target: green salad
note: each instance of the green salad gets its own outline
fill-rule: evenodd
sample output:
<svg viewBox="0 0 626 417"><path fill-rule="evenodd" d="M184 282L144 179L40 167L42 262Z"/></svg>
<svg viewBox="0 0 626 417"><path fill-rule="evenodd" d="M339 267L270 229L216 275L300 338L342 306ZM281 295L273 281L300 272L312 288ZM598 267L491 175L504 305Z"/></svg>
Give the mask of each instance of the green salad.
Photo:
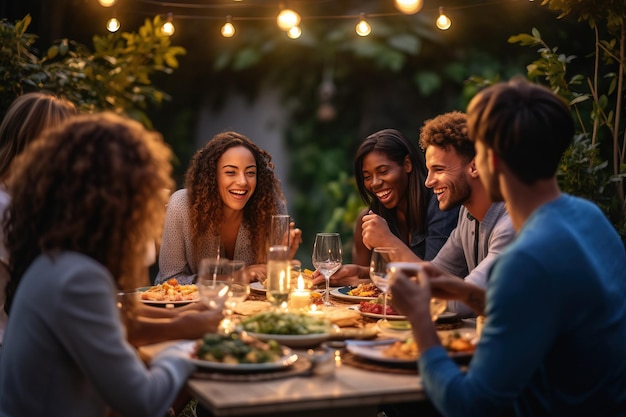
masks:
<svg viewBox="0 0 626 417"><path fill-rule="evenodd" d="M243 330L253 333L285 335L308 335L313 334L328 333L331 325L325 320L306 315L302 313L276 312L271 312L266 312L255 315L243 320L242 324Z"/></svg>
<svg viewBox="0 0 626 417"><path fill-rule="evenodd" d="M232 333L228 335L223 335L207 333L203 338L197 341L194 356L199 359L216 362L236 364L241 363L265 363L277 361L283 354L281 346L275 340L270 340L266 343L251 337L246 337L237 333Z"/></svg>

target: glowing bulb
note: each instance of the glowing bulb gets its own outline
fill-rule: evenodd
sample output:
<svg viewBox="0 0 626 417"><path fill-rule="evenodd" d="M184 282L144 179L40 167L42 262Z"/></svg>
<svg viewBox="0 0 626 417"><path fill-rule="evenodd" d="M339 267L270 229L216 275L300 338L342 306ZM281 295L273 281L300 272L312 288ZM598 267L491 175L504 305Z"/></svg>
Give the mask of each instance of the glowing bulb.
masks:
<svg viewBox="0 0 626 417"><path fill-rule="evenodd" d="M450 28L451 24L451 20L444 14L443 7L439 7L439 16L436 21L436 25L439 29L444 30L446 30Z"/></svg>
<svg viewBox="0 0 626 417"><path fill-rule="evenodd" d="M277 24L281 30L287 31L293 27L299 25L301 18L299 14L294 11L290 9L282 9L277 17Z"/></svg>
<svg viewBox="0 0 626 417"><path fill-rule="evenodd" d="M406 14L414 14L418 12L423 6L423 0L395 0L395 6L401 13Z"/></svg>
<svg viewBox="0 0 626 417"><path fill-rule="evenodd" d="M119 29L121 25L119 20L117 18L113 17L107 21L106 28L111 32L115 32Z"/></svg>
<svg viewBox="0 0 626 417"><path fill-rule="evenodd" d="M233 36L234 36L235 32L236 31L234 26L231 22L231 17L227 15L226 22L221 28L221 33L223 37L229 38Z"/></svg>
<svg viewBox="0 0 626 417"><path fill-rule="evenodd" d="M292 39L296 39L300 37L302 32L299 26L292 26L287 32L288 37L289 37Z"/></svg>
<svg viewBox="0 0 626 417"><path fill-rule="evenodd" d="M362 12L360 16L360 21L357 23L356 28L356 33L360 36L368 36L371 32L371 27L365 18L365 16Z"/></svg>
<svg viewBox="0 0 626 417"><path fill-rule="evenodd" d="M100 5L104 7L110 7L115 4L117 0L97 0Z"/></svg>
<svg viewBox="0 0 626 417"><path fill-rule="evenodd" d="M173 23L173 15L172 13L168 13L168 18L166 22L162 25L161 29L161 33L166 36L172 36L175 32L175 27Z"/></svg>

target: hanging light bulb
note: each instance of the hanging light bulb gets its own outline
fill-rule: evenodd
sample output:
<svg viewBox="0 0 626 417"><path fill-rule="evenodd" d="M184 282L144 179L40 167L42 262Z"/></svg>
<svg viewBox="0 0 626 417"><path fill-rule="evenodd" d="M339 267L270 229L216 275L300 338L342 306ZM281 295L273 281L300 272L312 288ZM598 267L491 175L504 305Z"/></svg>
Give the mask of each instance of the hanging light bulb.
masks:
<svg viewBox="0 0 626 417"><path fill-rule="evenodd" d="M361 13L359 22L357 24L355 29L357 34L362 37L367 36L371 33L371 27L367 21L364 13Z"/></svg>
<svg viewBox="0 0 626 417"><path fill-rule="evenodd" d="M236 31L234 26L231 21L231 17L230 15L226 17L226 22L221 28L221 33L223 37L230 38L230 37L234 36Z"/></svg>
<svg viewBox="0 0 626 417"><path fill-rule="evenodd" d="M111 17L107 22L106 25L106 29L110 32L115 32L120 29L121 24L119 20L115 17Z"/></svg>
<svg viewBox="0 0 626 417"><path fill-rule="evenodd" d="M282 31L287 31L293 27L299 25L301 19L300 15L296 12L290 9L283 8L280 12L277 17L277 24Z"/></svg>
<svg viewBox="0 0 626 417"><path fill-rule="evenodd" d="M168 13L168 18L166 22L162 25L161 30L162 34L166 36L172 36L175 32L175 27L173 23L173 15L172 13Z"/></svg>
<svg viewBox="0 0 626 417"><path fill-rule="evenodd" d="M287 32L288 37L289 37L292 39L296 39L300 37L302 33L301 28L298 26L292 26Z"/></svg>
<svg viewBox="0 0 626 417"><path fill-rule="evenodd" d="M97 0L100 5L104 7L109 7L113 6L116 2L118 0Z"/></svg>
<svg viewBox="0 0 626 417"><path fill-rule="evenodd" d="M436 25L439 29L444 30L445 30L449 29L451 25L451 21L444 13L443 7L439 6L439 16L436 21Z"/></svg>
<svg viewBox="0 0 626 417"><path fill-rule="evenodd" d="M406 14L414 14L418 12L423 6L423 0L394 0L395 6L401 13Z"/></svg>

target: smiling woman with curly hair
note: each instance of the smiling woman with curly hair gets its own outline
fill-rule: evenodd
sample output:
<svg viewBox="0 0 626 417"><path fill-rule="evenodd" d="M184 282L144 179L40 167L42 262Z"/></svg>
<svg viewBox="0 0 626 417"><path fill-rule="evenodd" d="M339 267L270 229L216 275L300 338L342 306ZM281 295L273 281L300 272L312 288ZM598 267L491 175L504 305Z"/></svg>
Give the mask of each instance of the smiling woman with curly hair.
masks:
<svg viewBox="0 0 626 417"><path fill-rule="evenodd" d="M185 177L185 189L178 190L171 196L168 206L159 258L160 270L155 282L160 283L177 276L179 282L187 284L192 282L201 259L215 256L219 252L222 258L243 260L248 265L252 265L251 272L259 278L264 276L271 216L286 213L286 205L280 183L274 174L274 167L270 155L243 135L235 132L225 132L216 135L193 156ZM295 253L300 242L300 231L294 228L291 232L291 256Z"/></svg>
<svg viewBox="0 0 626 417"><path fill-rule="evenodd" d="M76 116L55 129L49 130L27 148L14 162L7 187L12 198L4 222L11 274L11 285L7 294L9 317L0 360L0 384L4 392L0 399L0 415L40 415L50 409L59 415L103 416L108 408L122 415L143 416L164 415L194 367L187 359L167 350L155 357L147 368L127 341L116 299L118 290L139 287L145 278L145 258L147 245L160 235L167 197L160 190L171 187L171 152L158 133L146 131L139 123L111 114ZM46 394L32 402L32 393Z"/></svg>

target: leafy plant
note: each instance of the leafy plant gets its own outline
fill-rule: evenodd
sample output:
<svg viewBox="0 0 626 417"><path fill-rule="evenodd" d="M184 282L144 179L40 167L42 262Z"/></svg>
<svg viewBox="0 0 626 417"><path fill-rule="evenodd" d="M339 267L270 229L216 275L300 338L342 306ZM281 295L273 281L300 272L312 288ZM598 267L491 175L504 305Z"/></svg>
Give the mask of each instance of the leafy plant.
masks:
<svg viewBox="0 0 626 417"><path fill-rule="evenodd" d="M4 20L0 21L0 80L0 110L3 114L12 101L19 95L29 91L47 90L71 100L83 111L108 110L126 114L151 127L151 122L145 111L149 104L158 104L170 97L151 83L151 77L156 73L170 74L178 65L177 56L186 53L184 48L171 45L170 38L161 33L160 28L163 23L159 15L152 20L147 19L137 32L125 32L93 37L93 51L86 46L67 39L58 40L40 57L33 46L37 36L26 32L32 19L29 15L13 24Z"/></svg>
<svg viewBox="0 0 626 417"><path fill-rule="evenodd" d="M567 71L575 67L577 57L560 53L557 47L550 47L535 27L530 34L520 34L509 38L509 42L527 46L538 46L539 58L527 66L528 77L532 80L545 82L558 94L569 102L576 119L578 133L571 148L564 156L558 175L563 190L595 201L605 212L622 236L626 238L626 204L624 182L626 175L626 145L624 95L626 91L624 81L626 58L626 4L607 0L544 0L542 4L560 12L559 18L574 16L580 21L586 21L592 30L594 50L590 53L589 58L579 69L582 73L571 75Z"/></svg>

